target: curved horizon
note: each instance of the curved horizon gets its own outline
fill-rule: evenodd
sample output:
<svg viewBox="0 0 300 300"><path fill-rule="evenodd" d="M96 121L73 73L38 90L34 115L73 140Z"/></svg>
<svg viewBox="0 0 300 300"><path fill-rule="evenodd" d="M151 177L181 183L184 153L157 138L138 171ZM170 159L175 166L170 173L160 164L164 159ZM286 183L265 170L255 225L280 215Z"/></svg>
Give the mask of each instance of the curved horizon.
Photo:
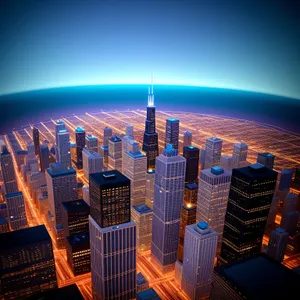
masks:
<svg viewBox="0 0 300 300"><path fill-rule="evenodd" d="M142 82L144 83L99 83L91 84L69 85L63 85L44 87L33 89L27 89L8 93L0 94L0 99L7 96L12 96L27 93L36 92L40 92L59 89L79 88L90 87L114 86L143 86L147 87L151 85L151 83ZM288 99L293 100L300 100L300 98L292 97L285 95L275 94L267 92L261 91L255 91L229 87L219 87L215 86L199 85L180 83L154 83L154 94L155 92L155 87L165 86L176 87L183 87L200 88L214 90L220 90L236 92L240 92L252 94L256 94L275 97ZM147 95L147 91L145 88L145 92Z"/></svg>

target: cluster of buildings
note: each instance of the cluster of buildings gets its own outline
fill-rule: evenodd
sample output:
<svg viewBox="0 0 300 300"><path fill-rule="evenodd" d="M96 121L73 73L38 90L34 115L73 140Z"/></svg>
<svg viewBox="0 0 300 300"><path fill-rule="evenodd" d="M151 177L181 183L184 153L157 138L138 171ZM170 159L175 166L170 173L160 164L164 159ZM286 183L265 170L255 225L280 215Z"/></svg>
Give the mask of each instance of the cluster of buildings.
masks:
<svg viewBox="0 0 300 300"><path fill-rule="evenodd" d="M32 144L28 144L26 150L16 148L14 135L8 137L9 145L1 143L0 162L1 178L0 229L0 294L5 299L23 299L33 295L49 293L55 297L57 282L53 249L65 249L68 264L74 275L91 272L93 299L161 299L141 273L137 274L137 256L151 252L151 260L154 268L162 274L174 272L175 281L189 299L258 299L259 289L250 293L244 285L248 278L238 279L241 270L254 269L258 262L262 265L262 273L272 270L273 274L285 274L294 285L289 285L292 289L300 279L280 264L286 254L295 254L300 252L299 196L291 191L300 185L299 170L282 170L279 175L274 169L275 156L269 153L259 153L255 165L247 161L248 144L241 142L234 144L232 155L222 155L222 138L209 137L201 150L193 145L191 132L185 131L181 150L179 138L180 120L172 118L166 119L165 149L159 154L153 90L153 85L149 90L146 122L142 146L135 140L133 127L127 124L125 136L114 135L111 128L104 128L102 146L94 135L87 134L81 126L75 129L75 143L70 143L70 134L65 123L59 119L55 126L55 144L49 151L49 142L41 140L38 129L33 127ZM29 227L24 196L20 188L21 181L25 184L39 214L46 218L47 225L54 237L52 241L45 225ZM269 234L269 245L261 256L264 233ZM275 222L279 213L281 217L280 227ZM277 290L278 296L283 290Z"/></svg>

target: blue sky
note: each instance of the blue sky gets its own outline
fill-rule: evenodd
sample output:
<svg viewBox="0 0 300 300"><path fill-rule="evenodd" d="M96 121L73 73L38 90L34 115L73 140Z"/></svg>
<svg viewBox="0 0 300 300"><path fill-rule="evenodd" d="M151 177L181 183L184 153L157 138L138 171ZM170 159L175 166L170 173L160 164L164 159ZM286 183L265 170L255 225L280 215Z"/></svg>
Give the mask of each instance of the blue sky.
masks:
<svg viewBox="0 0 300 300"><path fill-rule="evenodd" d="M149 83L151 72L154 72L155 83L194 85L237 89L281 95L300 99L300 11L295 0L194 0L136 1L114 0L47 0L41 1L25 0L1 0L0 8L0 94L52 87L114 83Z"/></svg>

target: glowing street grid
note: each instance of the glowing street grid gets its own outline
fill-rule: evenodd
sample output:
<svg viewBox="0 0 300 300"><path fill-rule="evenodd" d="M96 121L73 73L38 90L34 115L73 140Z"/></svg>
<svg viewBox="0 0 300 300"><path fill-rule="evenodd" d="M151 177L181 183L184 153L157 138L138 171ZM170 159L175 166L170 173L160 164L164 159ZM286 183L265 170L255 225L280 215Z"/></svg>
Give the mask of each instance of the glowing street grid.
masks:
<svg viewBox="0 0 300 300"><path fill-rule="evenodd" d="M173 117L180 120L180 140L179 149L181 153L183 132L187 130L191 131L193 135L193 146L203 147L207 138L214 136L221 138L223 142L222 155L232 155L233 143L242 141L248 144L249 148L247 160L252 163L256 162L257 152L269 152L275 155L275 170L279 171L283 168L294 168L300 164L300 137L296 134L255 122L225 117L184 112L156 111L156 126L159 137L159 151L163 151L165 134L166 118ZM112 128L113 134L124 135L126 125L131 123L134 127L134 133L135 139L142 144L146 111L142 110L129 110L125 111L117 111L89 113L61 118L70 132L71 142L75 142L75 127L82 126L86 132L98 137L100 146L103 141L103 131L106 126ZM162 299L188 299L175 282L175 271L162 275L151 258L150 252L137 256L137 272L142 272L149 282L149 286L154 288ZM91 273L80 275L75 277L67 263L65 250L58 250L55 242L53 233L47 228L52 238L59 288L73 283L77 284L85 299L92 299L91 282ZM9 148L26 149L26 143L32 142L31 132L33 125L39 129L41 142L46 139L50 142L50 147L55 143L55 119L36 124L28 125L5 136L5 140ZM34 226L46 223L45 217L39 215L20 174L17 170L16 160L14 156L14 163L18 184L24 195L29 226ZM284 264L290 268L300 264L300 254L285 259ZM82 171L77 172L78 179L83 180ZM276 223L280 223L280 217L276 216ZM264 237L264 244L268 243L268 238Z"/></svg>

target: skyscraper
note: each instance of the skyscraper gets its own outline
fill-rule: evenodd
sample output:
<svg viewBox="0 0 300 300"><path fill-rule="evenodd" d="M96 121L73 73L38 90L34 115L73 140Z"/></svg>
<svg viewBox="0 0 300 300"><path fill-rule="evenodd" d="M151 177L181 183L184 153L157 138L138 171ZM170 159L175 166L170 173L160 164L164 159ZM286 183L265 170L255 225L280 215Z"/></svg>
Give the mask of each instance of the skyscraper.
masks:
<svg viewBox="0 0 300 300"><path fill-rule="evenodd" d="M6 194L5 196L8 213L8 218L10 227L12 231L17 230L28 227L24 200L23 193L21 192L14 192L16 193Z"/></svg>
<svg viewBox="0 0 300 300"><path fill-rule="evenodd" d="M182 272L182 288L191 300L196 299L209 299L214 265L214 260L216 251L218 235L216 231L208 227L207 222L200 222L200 223L187 226L186 228L184 248L184 256Z"/></svg>
<svg viewBox="0 0 300 300"><path fill-rule="evenodd" d="M186 184L185 185L184 202L184 205L190 205L188 204L195 206L197 205L198 191L198 184L194 183L190 184L190 183Z"/></svg>
<svg viewBox="0 0 300 300"><path fill-rule="evenodd" d="M278 189L281 191L288 190L290 189L292 183L293 171L294 170L288 169L282 169L281 174L280 172L280 177Z"/></svg>
<svg viewBox="0 0 300 300"><path fill-rule="evenodd" d="M123 159L122 172L126 177L130 179L131 185L131 205L141 205L145 204L146 190L146 180L147 162L147 158L140 150L140 146L138 142L134 142L129 148L123 155Z"/></svg>
<svg viewBox="0 0 300 300"><path fill-rule="evenodd" d="M62 120L58 120L55 125L55 144L56 142L55 151L56 161L60 161L59 154L60 154L57 148L58 146L58 132L61 130L65 130L66 128L65 124Z"/></svg>
<svg viewBox="0 0 300 300"><path fill-rule="evenodd" d="M209 227L215 230L218 234L218 238L217 253L221 252L220 251L222 241L222 237L224 226L224 222L227 206L229 192L231 180L231 171L226 171L219 167L213 167L210 169L201 170L198 188L197 215L197 222L204 221L208 223Z"/></svg>
<svg viewBox="0 0 300 300"><path fill-rule="evenodd" d="M210 169L211 167L218 166L220 163L222 147L222 140L216 137L211 137L206 140L205 153L205 160L204 169Z"/></svg>
<svg viewBox="0 0 300 300"><path fill-rule="evenodd" d="M198 178L199 158L199 149L193 146L185 146L183 149L183 156L186 160L186 173L185 182L188 183L196 183L198 182Z"/></svg>
<svg viewBox="0 0 300 300"><path fill-rule="evenodd" d="M240 162L248 160L247 159L248 150L248 146L247 144L242 142L237 142L239 143L235 143L234 146L232 158L232 168L236 168L240 167Z"/></svg>
<svg viewBox="0 0 300 300"><path fill-rule="evenodd" d="M93 299L131 299L135 298L136 292L136 227L134 222L130 221L130 180L117 170L109 171L90 175L90 191L91 207L89 220L90 224L91 262L92 283Z"/></svg>
<svg viewBox="0 0 300 300"><path fill-rule="evenodd" d="M262 240L276 184L277 172L265 167L260 164L253 164L251 166L237 169L233 169L229 197L225 219L225 224L224 228L221 252L219 259L219 264L228 263L255 255L260 252Z"/></svg>
<svg viewBox="0 0 300 300"><path fill-rule="evenodd" d="M12 157L10 153L8 151L6 146L2 144L0 155L0 165L3 179L4 191L4 192L8 194L17 192L18 191L18 187L15 174Z"/></svg>
<svg viewBox="0 0 300 300"><path fill-rule="evenodd" d="M273 154L269 153L258 153L257 159L257 163L259 163L267 167L268 168L273 169L274 167L275 156Z"/></svg>
<svg viewBox="0 0 300 300"><path fill-rule="evenodd" d="M142 150L146 153L147 159L147 168L148 170L155 169L155 163L156 158L158 155L158 135L156 131L156 127L155 112L156 108L154 104L153 81L152 82L152 88L148 90L148 96L147 115L145 123L145 130L143 140L143 145Z"/></svg>
<svg viewBox="0 0 300 300"><path fill-rule="evenodd" d="M85 131L82 127L78 127L75 129L76 145L76 157L77 159L76 164L78 169L82 169L82 150L84 149L85 145L85 139L86 135Z"/></svg>
<svg viewBox="0 0 300 300"><path fill-rule="evenodd" d="M64 165L67 169L70 169L71 167L71 161L70 142L70 137L69 133L66 129L62 129L57 132L57 149L58 159L57 161Z"/></svg>
<svg viewBox="0 0 300 300"><path fill-rule="evenodd" d="M152 237L152 247L151 251L154 259L157 261L162 272L172 269L177 258L178 243L179 237L180 219L181 207L183 203L186 160L182 156L178 155L178 151L169 144L162 154L157 157L156 162L155 185L153 212Z"/></svg>
<svg viewBox="0 0 300 300"><path fill-rule="evenodd" d="M93 173L103 172L104 166L103 156L101 155L97 152L89 151L89 150L85 148L82 152L83 164L84 176L87 181L89 180L89 175Z"/></svg>
<svg viewBox="0 0 300 300"><path fill-rule="evenodd" d="M220 163L220 167L224 169L225 170L231 171L233 167L232 166L232 156L230 155L221 155Z"/></svg>
<svg viewBox="0 0 300 300"><path fill-rule="evenodd" d="M129 124L127 124L126 127L126 136L132 138L130 139L134 139L134 129L133 125Z"/></svg>
<svg viewBox="0 0 300 300"><path fill-rule="evenodd" d="M115 170L115 169L121 172L122 170L122 141L119 137L115 136L108 141L108 169L111 170Z"/></svg>
<svg viewBox="0 0 300 300"><path fill-rule="evenodd" d="M40 168L41 172L45 172L45 171L49 166L50 162L49 158L50 154L49 152L48 143L44 142L40 147Z"/></svg>
<svg viewBox="0 0 300 300"><path fill-rule="evenodd" d="M54 163L49 165L51 166L46 170L46 178L48 193L49 210L51 215L51 222L52 228L56 235L59 247L64 247L64 237L62 223L63 225L63 218L62 203L71 201L76 200L77 196L76 189L77 185L76 176L76 171L72 168L67 170L65 166L58 162L59 163Z"/></svg>
<svg viewBox="0 0 300 300"><path fill-rule="evenodd" d="M89 150L91 152L99 152L98 149L98 138L96 137L91 134L87 134L85 139L85 143L87 150Z"/></svg>
<svg viewBox="0 0 300 300"><path fill-rule="evenodd" d="M276 229L272 231L269 241L267 254L271 257L280 262L284 261L283 260L287 245L289 236L288 232L285 229L281 228L276 228Z"/></svg>
<svg viewBox="0 0 300 300"><path fill-rule="evenodd" d="M165 142L165 146L166 148L168 144L171 144L173 148L178 150L179 142L179 120L174 118L168 118L166 121L166 131Z"/></svg>
<svg viewBox="0 0 300 300"><path fill-rule="evenodd" d="M146 174L146 196L145 203L149 208L153 209L154 193L155 172L155 171L156 170L150 169L152 170L148 170Z"/></svg>
<svg viewBox="0 0 300 300"><path fill-rule="evenodd" d="M40 147L39 134L39 129L35 127L33 127L32 132L32 139L34 144L35 154L37 157L39 154Z"/></svg>
<svg viewBox="0 0 300 300"><path fill-rule="evenodd" d="M183 137L183 147L190 146L192 145L192 133L189 131L185 131Z"/></svg>
<svg viewBox="0 0 300 300"><path fill-rule="evenodd" d="M0 271L0 298L2 293L3 299L24 299L40 292L57 288L57 283L54 259L51 239L44 225L41 225L6 233L0 234L0 258L1 264Z"/></svg>

